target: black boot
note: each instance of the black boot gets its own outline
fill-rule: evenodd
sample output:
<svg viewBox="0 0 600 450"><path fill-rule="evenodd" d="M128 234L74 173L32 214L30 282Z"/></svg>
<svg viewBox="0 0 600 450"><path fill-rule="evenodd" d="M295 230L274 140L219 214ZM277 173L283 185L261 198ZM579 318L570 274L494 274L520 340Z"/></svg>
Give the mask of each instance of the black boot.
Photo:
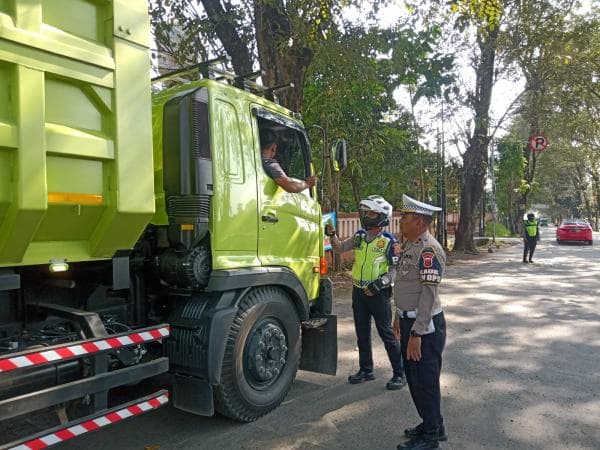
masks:
<svg viewBox="0 0 600 450"><path fill-rule="evenodd" d="M406 381L405 377L401 376L397 376L395 375L387 382L386 387L387 390L398 390L405 386L406 385Z"/></svg>
<svg viewBox="0 0 600 450"><path fill-rule="evenodd" d="M404 432L405 436L409 438L415 438L423 436L423 424L420 424L415 427L405 429ZM442 423L439 429L437 439L439 441L445 441L448 439L448 435L446 432L444 424Z"/></svg>
<svg viewBox="0 0 600 450"><path fill-rule="evenodd" d="M351 384L358 384L375 379L375 377L372 371L367 372L361 369L356 374L348 376L348 382Z"/></svg>

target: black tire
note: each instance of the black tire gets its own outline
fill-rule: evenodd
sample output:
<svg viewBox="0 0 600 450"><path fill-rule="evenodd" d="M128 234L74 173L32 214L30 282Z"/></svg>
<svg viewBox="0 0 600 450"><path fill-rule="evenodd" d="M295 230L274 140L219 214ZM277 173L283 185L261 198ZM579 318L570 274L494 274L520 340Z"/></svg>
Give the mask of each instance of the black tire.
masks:
<svg viewBox="0 0 600 450"><path fill-rule="evenodd" d="M215 388L215 409L224 416L243 422L251 422L275 409L283 401L290 389L298 369L301 347L300 322L298 315L288 295L282 289L274 287L261 287L250 292L242 301L228 335L223 362L220 385Z"/></svg>
<svg viewBox="0 0 600 450"><path fill-rule="evenodd" d="M562 242L558 239L556 241L558 245L561 245Z"/></svg>
<svg viewBox="0 0 600 450"><path fill-rule="evenodd" d="M588 243L590 246L593 245L593 240L589 240Z"/></svg>

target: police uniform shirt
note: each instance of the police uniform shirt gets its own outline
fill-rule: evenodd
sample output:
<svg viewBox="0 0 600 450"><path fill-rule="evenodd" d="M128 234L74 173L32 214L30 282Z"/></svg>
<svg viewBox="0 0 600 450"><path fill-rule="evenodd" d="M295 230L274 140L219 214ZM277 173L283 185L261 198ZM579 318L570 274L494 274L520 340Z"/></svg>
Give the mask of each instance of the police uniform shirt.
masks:
<svg viewBox="0 0 600 450"><path fill-rule="evenodd" d="M442 247L429 231L425 231L415 242L407 240L402 245L402 252L398 259L398 264L394 289L394 298L398 313L406 311L416 315L416 319L412 328L419 335L427 334L435 331L431 317L441 311L441 303L438 290L445 268L446 256Z"/></svg>
<svg viewBox="0 0 600 450"><path fill-rule="evenodd" d="M286 174L276 159L263 157L262 160L263 167L265 171L270 178L275 179L282 177L286 177Z"/></svg>
<svg viewBox="0 0 600 450"><path fill-rule="evenodd" d="M360 288L366 287L370 283L380 277L385 286L391 285L396 275L396 267L398 259L394 254L393 249L393 244L398 243L397 238L388 232L382 231L377 234L372 234L362 228L355 233L353 237L340 242L336 235L331 238L332 250L336 253L343 253L350 250L355 250L355 259L352 272L353 278L353 285ZM363 255L357 254L363 252L374 252L371 256L378 255L374 260L368 263L363 261L368 267L361 268L357 262ZM379 265L388 270L380 270Z"/></svg>

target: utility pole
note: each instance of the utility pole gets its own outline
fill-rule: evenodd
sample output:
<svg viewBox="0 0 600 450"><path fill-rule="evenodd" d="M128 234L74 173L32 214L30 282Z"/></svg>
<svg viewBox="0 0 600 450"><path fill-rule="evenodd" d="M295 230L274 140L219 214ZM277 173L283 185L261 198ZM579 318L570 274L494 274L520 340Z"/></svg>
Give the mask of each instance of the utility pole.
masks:
<svg viewBox="0 0 600 450"><path fill-rule="evenodd" d="M439 130L437 135L438 141L438 178L437 182L438 190L438 206L442 208L442 210L438 216L438 223L436 231L436 237L445 250L447 247L447 211L446 202L445 179L445 148L444 125L444 103L442 99L441 110L441 133Z"/></svg>
<svg viewBox="0 0 600 450"><path fill-rule="evenodd" d="M496 171L494 170L495 156L495 152L497 143L495 139L492 139L491 144L491 148L490 152L491 156L490 165L490 169L492 177L492 243L496 244L496 216L497 212L496 199Z"/></svg>
<svg viewBox="0 0 600 450"><path fill-rule="evenodd" d="M445 143L444 122L445 118L444 113L444 100L442 96L441 110L442 114L441 135L441 159L442 163L441 172L442 197L440 207L442 207L442 219L443 241L439 241L442 243L444 249L448 249L447 234L447 202L446 197L445 174Z"/></svg>
<svg viewBox="0 0 600 450"><path fill-rule="evenodd" d="M412 85L408 85L408 89L410 97L411 111L413 122L413 131L417 139L417 146L419 163L420 183L420 201L425 201L425 193L422 156L422 151L421 146L419 141L420 135L417 124L416 119L414 108L413 96Z"/></svg>
<svg viewBox="0 0 600 450"><path fill-rule="evenodd" d="M494 153L496 142L493 138L490 142L490 165L489 163L491 180L492 200L491 199L492 206L492 230L493 236L492 243L495 244L496 242L496 186L495 173L494 166L495 158Z"/></svg>

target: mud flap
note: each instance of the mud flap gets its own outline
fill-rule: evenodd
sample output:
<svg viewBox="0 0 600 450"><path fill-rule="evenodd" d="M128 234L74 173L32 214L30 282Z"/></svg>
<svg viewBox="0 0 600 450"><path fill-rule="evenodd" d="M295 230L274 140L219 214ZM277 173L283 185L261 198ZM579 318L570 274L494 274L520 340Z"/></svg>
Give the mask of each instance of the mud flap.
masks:
<svg viewBox="0 0 600 450"><path fill-rule="evenodd" d="M213 394L212 385L208 382L192 376L187 376L176 374L173 378L173 385L172 389L173 397L173 406L181 410L194 414L204 416L212 416L214 412Z"/></svg>
<svg viewBox="0 0 600 450"><path fill-rule="evenodd" d="M302 324L302 350L299 369L303 370L331 375L336 375L337 369L337 315L324 315L323 317L312 319Z"/></svg>

